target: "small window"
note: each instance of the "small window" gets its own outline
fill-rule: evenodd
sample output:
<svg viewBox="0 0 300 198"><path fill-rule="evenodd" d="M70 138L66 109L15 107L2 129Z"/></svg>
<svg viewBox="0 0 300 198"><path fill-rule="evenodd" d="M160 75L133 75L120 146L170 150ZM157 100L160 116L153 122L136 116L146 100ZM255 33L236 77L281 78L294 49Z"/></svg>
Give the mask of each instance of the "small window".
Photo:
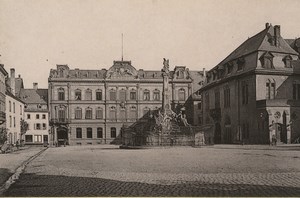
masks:
<svg viewBox="0 0 300 198"><path fill-rule="evenodd" d="M42 119L46 119L46 114L42 114Z"/></svg>
<svg viewBox="0 0 300 198"><path fill-rule="evenodd" d="M11 102L10 100L9 102L9 112L11 112L12 111Z"/></svg>
<svg viewBox="0 0 300 198"><path fill-rule="evenodd" d="M38 114L36 114L36 119L40 119L40 115Z"/></svg>
<svg viewBox="0 0 300 198"><path fill-rule="evenodd" d="M157 101L161 100L160 99L160 91L156 89L155 91L154 89L153 95L153 99Z"/></svg>
<svg viewBox="0 0 300 198"><path fill-rule="evenodd" d="M85 118L88 119L92 119L92 109L91 108L87 108L85 114Z"/></svg>
<svg viewBox="0 0 300 198"><path fill-rule="evenodd" d="M111 138L116 138L116 129L117 128L113 127L111 129Z"/></svg>
<svg viewBox="0 0 300 198"><path fill-rule="evenodd" d="M16 127L16 121L15 117L13 117L14 127Z"/></svg>
<svg viewBox="0 0 300 198"><path fill-rule="evenodd" d="M20 115L22 115L22 105L20 105Z"/></svg>
<svg viewBox="0 0 300 198"><path fill-rule="evenodd" d="M149 101L150 99L150 91L149 90L145 90L143 94L143 100L145 101Z"/></svg>
<svg viewBox="0 0 300 198"><path fill-rule="evenodd" d="M75 119L82 119L82 109L78 107L78 108L75 109Z"/></svg>
<svg viewBox="0 0 300 198"><path fill-rule="evenodd" d="M178 95L178 100L180 101L184 101L185 99L185 91L182 87L180 90L179 88Z"/></svg>
<svg viewBox="0 0 300 198"><path fill-rule="evenodd" d="M86 89L85 98L87 100L92 100L92 90L88 89L87 91Z"/></svg>
<svg viewBox="0 0 300 198"><path fill-rule="evenodd" d="M13 101L13 113L15 113L15 103Z"/></svg>
<svg viewBox="0 0 300 198"><path fill-rule="evenodd" d="M44 123L42 124L43 130L46 130L46 123Z"/></svg>
<svg viewBox="0 0 300 198"><path fill-rule="evenodd" d="M59 88L58 91L58 100L62 101L65 100L65 96L64 89L63 88Z"/></svg>
<svg viewBox="0 0 300 198"><path fill-rule="evenodd" d="M134 90L133 89L130 93L130 100L136 100L137 96L136 98L136 91Z"/></svg>
<svg viewBox="0 0 300 198"><path fill-rule="evenodd" d="M41 129L41 124L39 123L36 124L36 129L39 130Z"/></svg>
<svg viewBox="0 0 300 198"><path fill-rule="evenodd" d="M31 115L29 114L27 114L27 119L31 119Z"/></svg>
<svg viewBox="0 0 300 198"><path fill-rule="evenodd" d="M103 130L100 126L98 129L97 127L97 138L103 138Z"/></svg>
<svg viewBox="0 0 300 198"><path fill-rule="evenodd" d="M82 128L76 128L76 138L82 138Z"/></svg>
<svg viewBox="0 0 300 198"><path fill-rule="evenodd" d="M102 100L102 92L103 91L100 90L96 91L96 100Z"/></svg>
<svg viewBox="0 0 300 198"><path fill-rule="evenodd" d="M116 101L116 91L112 89L111 91L110 89L110 100L112 101Z"/></svg>
<svg viewBox="0 0 300 198"><path fill-rule="evenodd" d="M76 90L75 93L75 100L81 100L81 90Z"/></svg>
<svg viewBox="0 0 300 198"><path fill-rule="evenodd" d="M87 138L93 138L92 129L93 128L87 128Z"/></svg>
<svg viewBox="0 0 300 198"><path fill-rule="evenodd" d="M25 135L25 142L29 142L29 143L33 142L33 136L31 135Z"/></svg>

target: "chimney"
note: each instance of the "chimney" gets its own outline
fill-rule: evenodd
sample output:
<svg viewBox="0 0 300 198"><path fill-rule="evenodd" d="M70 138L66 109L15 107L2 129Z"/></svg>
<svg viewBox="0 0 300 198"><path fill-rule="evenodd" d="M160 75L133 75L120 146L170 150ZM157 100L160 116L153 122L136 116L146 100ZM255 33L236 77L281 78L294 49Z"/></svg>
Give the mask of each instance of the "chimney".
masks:
<svg viewBox="0 0 300 198"><path fill-rule="evenodd" d="M11 73L10 78L10 82L11 92L14 96L15 94L15 69L13 68L10 69L10 75Z"/></svg>
<svg viewBox="0 0 300 198"><path fill-rule="evenodd" d="M33 89L37 90L38 88L38 83L33 83Z"/></svg>
<svg viewBox="0 0 300 198"><path fill-rule="evenodd" d="M270 24L268 23L266 23L265 26L266 29L270 27Z"/></svg>
<svg viewBox="0 0 300 198"><path fill-rule="evenodd" d="M203 70L203 77L206 78L206 71L204 67Z"/></svg>
<svg viewBox="0 0 300 198"><path fill-rule="evenodd" d="M274 32L275 42L275 46L278 47L279 47L279 43L280 33L280 25L275 25L274 28Z"/></svg>

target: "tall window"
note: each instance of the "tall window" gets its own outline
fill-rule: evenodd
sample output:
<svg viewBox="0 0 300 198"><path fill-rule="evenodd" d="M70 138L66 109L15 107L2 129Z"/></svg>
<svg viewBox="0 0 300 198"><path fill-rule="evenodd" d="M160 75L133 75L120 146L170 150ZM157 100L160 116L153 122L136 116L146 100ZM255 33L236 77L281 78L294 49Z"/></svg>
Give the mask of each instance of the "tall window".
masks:
<svg viewBox="0 0 300 198"><path fill-rule="evenodd" d="M58 91L58 100L62 100L60 101L65 100L65 93L63 88L59 88Z"/></svg>
<svg viewBox="0 0 300 198"><path fill-rule="evenodd" d="M296 100L300 100L300 84L298 84L294 83L293 86L293 99Z"/></svg>
<svg viewBox="0 0 300 198"><path fill-rule="evenodd" d="M143 100L145 101L149 101L150 99L150 91L148 90L144 90L143 95Z"/></svg>
<svg viewBox="0 0 300 198"><path fill-rule="evenodd" d="M200 102L199 101L197 105L199 110L203 109L202 108L202 103Z"/></svg>
<svg viewBox="0 0 300 198"><path fill-rule="evenodd" d="M110 99L111 101L115 101L116 99L116 91L112 89L110 91Z"/></svg>
<svg viewBox="0 0 300 198"><path fill-rule="evenodd" d="M87 89L85 93L85 99L88 100L92 100L92 90L88 89Z"/></svg>
<svg viewBox="0 0 300 198"><path fill-rule="evenodd" d="M137 99L136 95L136 91L135 90L131 90L130 93L130 100L136 100Z"/></svg>
<svg viewBox="0 0 300 198"><path fill-rule="evenodd" d="M116 138L116 128L115 127L111 127L111 138Z"/></svg>
<svg viewBox="0 0 300 198"><path fill-rule="evenodd" d="M230 107L230 89L228 86L224 88L224 107L227 108L225 107Z"/></svg>
<svg viewBox="0 0 300 198"><path fill-rule="evenodd" d="M132 119L136 119L137 117L137 110L136 106L131 106L129 112L129 118Z"/></svg>
<svg viewBox="0 0 300 198"><path fill-rule="evenodd" d="M275 97L275 91L276 93L275 88L275 81L268 80L266 83L266 99L274 99Z"/></svg>
<svg viewBox="0 0 300 198"><path fill-rule="evenodd" d="M36 119L40 119L40 115L38 114L36 114Z"/></svg>
<svg viewBox="0 0 300 198"><path fill-rule="evenodd" d="M20 115L22 115L22 105L20 105Z"/></svg>
<svg viewBox="0 0 300 198"><path fill-rule="evenodd" d="M93 138L92 130L93 129L89 127L88 129L87 127L87 138Z"/></svg>
<svg viewBox="0 0 300 198"><path fill-rule="evenodd" d="M205 108L207 112L209 109L209 93L207 93L209 92L205 93Z"/></svg>
<svg viewBox="0 0 300 198"><path fill-rule="evenodd" d="M15 113L15 102L13 102L13 113Z"/></svg>
<svg viewBox="0 0 300 198"><path fill-rule="evenodd" d="M87 108L85 111L85 119L92 119L92 109L91 108Z"/></svg>
<svg viewBox="0 0 300 198"><path fill-rule="evenodd" d="M182 88L178 90L178 100L183 101L185 100L185 90Z"/></svg>
<svg viewBox="0 0 300 198"><path fill-rule="evenodd" d="M9 116L10 120L9 118L10 122L9 126L12 127L12 116Z"/></svg>
<svg viewBox="0 0 300 198"><path fill-rule="evenodd" d="M61 122L65 122L66 120L66 116L65 109L62 109L62 108L58 110L58 120Z"/></svg>
<svg viewBox="0 0 300 198"><path fill-rule="evenodd" d="M96 100L102 100L102 90L97 90L96 93Z"/></svg>
<svg viewBox="0 0 300 198"><path fill-rule="evenodd" d="M76 128L76 138L82 138L82 128Z"/></svg>
<svg viewBox="0 0 300 198"><path fill-rule="evenodd" d="M81 90L77 89L76 91L75 89L75 100L81 100Z"/></svg>
<svg viewBox="0 0 300 198"><path fill-rule="evenodd" d="M103 129L100 127L98 127L97 130L97 138L103 138Z"/></svg>
<svg viewBox="0 0 300 198"><path fill-rule="evenodd" d="M42 114L42 119L46 119L46 114Z"/></svg>
<svg viewBox="0 0 300 198"><path fill-rule="evenodd" d="M43 123L42 126L43 128L41 129L46 130L46 123Z"/></svg>
<svg viewBox="0 0 300 198"><path fill-rule="evenodd" d="M157 101L160 100L160 91L156 89L155 89L153 93L153 99Z"/></svg>
<svg viewBox="0 0 300 198"><path fill-rule="evenodd" d="M124 119L122 120L126 119L126 110L125 106L121 106L120 109L118 116L119 119Z"/></svg>
<svg viewBox="0 0 300 198"><path fill-rule="evenodd" d="M248 84L246 82L242 82L242 104L248 104L248 99L249 95L248 90Z"/></svg>
<svg viewBox="0 0 300 198"><path fill-rule="evenodd" d="M99 107L99 108L96 109L96 119L103 119L103 109Z"/></svg>
<svg viewBox="0 0 300 198"><path fill-rule="evenodd" d="M126 100L126 91L127 90L123 89L119 91L119 100L124 101Z"/></svg>
<svg viewBox="0 0 300 198"><path fill-rule="evenodd" d="M111 106L110 108L109 117L111 119L116 119L116 107L115 106Z"/></svg>
<svg viewBox="0 0 300 198"><path fill-rule="evenodd" d="M15 117L13 117L14 125L15 128L16 126L16 121Z"/></svg>
<svg viewBox="0 0 300 198"><path fill-rule="evenodd" d="M78 107L75 109L75 119L82 119L82 109Z"/></svg>
<svg viewBox="0 0 300 198"><path fill-rule="evenodd" d="M215 91L215 108L220 108L220 91Z"/></svg>
<svg viewBox="0 0 300 198"><path fill-rule="evenodd" d="M11 101L9 101L9 111L10 113L12 109L11 105Z"/></svg>

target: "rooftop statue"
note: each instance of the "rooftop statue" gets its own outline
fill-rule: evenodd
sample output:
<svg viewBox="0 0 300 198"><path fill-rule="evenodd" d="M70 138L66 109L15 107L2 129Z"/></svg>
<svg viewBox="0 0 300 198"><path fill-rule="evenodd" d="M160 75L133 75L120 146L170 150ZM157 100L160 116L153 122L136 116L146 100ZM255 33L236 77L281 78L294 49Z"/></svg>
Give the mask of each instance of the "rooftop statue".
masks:
<svg viewBox="0 0 300 198"><path fill-rule="evenodd" d="M164 57L163 62L163 64L164 66L162 70L162 72L167 73L165 74L169 74L169 59L165 59Z"/></svg>

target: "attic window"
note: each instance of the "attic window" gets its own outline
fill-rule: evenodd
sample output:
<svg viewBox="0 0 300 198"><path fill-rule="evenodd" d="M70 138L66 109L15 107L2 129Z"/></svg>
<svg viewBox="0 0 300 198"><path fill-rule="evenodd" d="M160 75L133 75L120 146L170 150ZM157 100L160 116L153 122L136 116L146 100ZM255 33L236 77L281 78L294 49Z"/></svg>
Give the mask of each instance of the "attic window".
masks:
<svg viewBox="0 0 300 198"><path fill-rule="evenodd" d="M263 68L270 69L274 69L273 62L273 58L274 56L269 52L267 52L263 54L260 58L261 64Z"/></svg>
<svg viewBox="0 0 300 198"><path fill-rule="evenodd" d="M243 58L239 58L237 61L238 68L237 69L238 71L243 70L243 69L245 65L245 59Z"/></svg>
<svg viewBox="0 0 300 198"><path fill-rule="evenodd" d="M291 65L292 57L289 55L287 56L282 59L284 63L286 68L290 68L293 66Z"/></svg>
<svg viewBox="0 0 300 198"><path fill-rule="evenodd" d="M227 64L227 73L230 74L233 70L233 64L234 63L230 62L228 63Z"/></svg>
<svg viewBox="0 0 300 198"><path fill-rule="evenodd" d="M43 105L39 104L37 106L39 109L43 107L41 106Z"/></svg>

